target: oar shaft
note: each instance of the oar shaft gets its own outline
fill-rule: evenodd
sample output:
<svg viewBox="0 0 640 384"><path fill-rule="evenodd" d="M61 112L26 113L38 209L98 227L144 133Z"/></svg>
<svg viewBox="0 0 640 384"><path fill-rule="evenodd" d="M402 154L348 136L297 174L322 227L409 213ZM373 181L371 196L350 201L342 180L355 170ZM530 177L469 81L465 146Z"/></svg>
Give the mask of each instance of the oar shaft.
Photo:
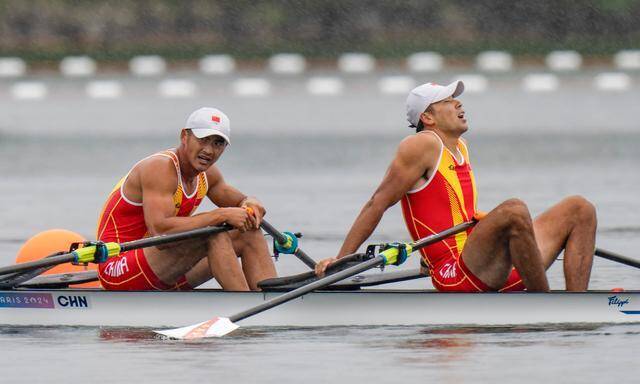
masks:
<svg viewBox="0 0 640 384"><path fill-rule="evenodd" d="M596 248L595 255L613 261L630 266L637 268L640 268L640 261L612 252L600 248Z"/></svg>
<svg viewBox="0 0 640 384"><path fill-rule="evenodd" d="M23 272L0 276L0 288L5 289L11 289L44 273L55 266L47 266L28 270Z"/></svg>
<svg viewBox="0 0 640 384"><path fill-rule="evenodd" d="M262 229L266 231L270 235L279 243L286 243L288 239L280 232L274 227L266 221L262 219L261 225ZM314 269L316 264L317 263L302 250L299 247L293 254L310 268Z"/></svg>
<svg viewBox="0 0 640 384"><path fill-rule="evenodd" d="M287 238L285 236L269 223L263 219L260 225L263 230L264 230L278 242L283 243L287 242Z"/></svg>
<svg viewBox="0 0 640 384"><path fill-rule="evenodd" d="M382 256L374 258L319 280L276 297L257 306L229 317L230 322L236 322L264 311L297 298L315 290L325 287L339 281L380 265L385 262Z"/></svg>
<svg viewBox="0 0 640 384"><path fill-rule="evenodd" d="M179 233L154 236L155 237L145 238L123 243L119 246L121 247L120 252L123 252L136 249L161 245L188 239L207 236L231 230L234 228L226 224L221 226L209 226Z"/></svg>
<svg viewBox="0 0 640 384"><path fill-rule="evenodd" d="M344 270L325 277L314 282L281 295L254 307L229 317L230 322L236 322L297 298L302 296L315 290L323 288L357 274L381 265L385 263L386 259L382 254L376 257ZM474 225L477 221L472 219L471 221L462 223L439 233L424 238L412 244L412 250L414 251L453 235L463 231Z"/></svg>
<svg viewBox="0 0 640 384"><path fill-rule="evenodd" d="M4 275L6 274L20 272L36 268L51 266L68 262L71 262L75 260L75 255L68 253L63 255L53 256L38 260L22 263L15 265L3 267L0 267L0 275Z"/></svg>
<svg viewBox="0 0 640 384"><path fill-rule="evenodd" d="M435 242L466 230L476 224L478 220L473 220L464 222L441 232L431 235L419 240L411 245L414 251L425 247Z"/></svg>
<svg viewBox="0 0 640 384"><path fill-rule="evenodd" d="M232 230L232 226L224 225L222 226L210 226L175 234L163 235L132 241L120 244L112 243L107 243L120 247L118 252L123 252L136 249L160 245L187 239L205 236ZM21 272L32 269L56 265L76 261L78 253L87 248L80 248L75 252L71 252L38 260L27 262L5 267L0 267L0 276L12 273ZM93 259L93 252L89 256Z"/></svg>

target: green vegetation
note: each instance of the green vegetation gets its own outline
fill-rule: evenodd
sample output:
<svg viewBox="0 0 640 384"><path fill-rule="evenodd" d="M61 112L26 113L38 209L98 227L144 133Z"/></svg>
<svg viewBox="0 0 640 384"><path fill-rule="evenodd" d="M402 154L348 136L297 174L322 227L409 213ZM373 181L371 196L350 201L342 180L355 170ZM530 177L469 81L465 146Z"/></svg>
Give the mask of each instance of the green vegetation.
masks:
<svg viewBox="0 0 640 384"><path fill-rule="evenodd" d="M383 58L398 58L417 51L433 50L451 56L469 56L486 49L503 49L515 54L539 55L555 49L574 49L591 56L608 55L621 49L640 48L640 0L501 0L379 0L253 0L116 0L108 1L86 0L0 0L0 56L19 56L34 62L54 61L68 55L87 54L101 61L119 61L141 54L159 54L173 60L193 60L210 53L228 53L242 59L260 59L277 52L298 52L313 58L332 58L345 51L364 51Z"/></svg>

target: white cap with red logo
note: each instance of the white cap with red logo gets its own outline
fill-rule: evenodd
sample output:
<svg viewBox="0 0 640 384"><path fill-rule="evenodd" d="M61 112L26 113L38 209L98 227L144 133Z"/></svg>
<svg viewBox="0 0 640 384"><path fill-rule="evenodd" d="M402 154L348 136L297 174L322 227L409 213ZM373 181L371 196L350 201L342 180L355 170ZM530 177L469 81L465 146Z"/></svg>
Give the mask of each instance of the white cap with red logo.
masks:
<svg viewBox="0 0 640 384"><path fill-rule="evenodd" d="M458 80L448 85L444 86L433 83L427 83L414 88L409 94L406 101L407 119L411 125L411 127L417 127L423 112L432 104L443 100L449 97L456 97L463 93L464 89L464 85L463 82Z"/></svg>
<svg viewBox="0 0 640 384"><path fill-rule="evenodd" d="M219 136L225 139L228 144L230 144L230 120L223 112L215 108L203 107L193 112L188 118L184 128L186 129L190 129L196 138L202 138L213 135Z"/></svg>

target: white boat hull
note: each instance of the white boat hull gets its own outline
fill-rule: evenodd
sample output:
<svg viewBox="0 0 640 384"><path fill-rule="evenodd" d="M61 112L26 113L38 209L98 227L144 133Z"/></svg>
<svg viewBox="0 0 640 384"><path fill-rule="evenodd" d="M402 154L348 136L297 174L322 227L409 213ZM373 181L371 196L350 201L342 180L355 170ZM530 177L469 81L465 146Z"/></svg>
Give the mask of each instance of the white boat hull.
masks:
<svg viewBox="0 0 640 384"><path fill-rule="evenodd" d="M484 293L480 294L446 293L418 290L361 290L357 291L328 291L312 293L241 321L242 326L415 325L497 325L555 323L625 323L640 322L640 291L614 293L601 291L582 293L555 292L549 293ZM199 290L188 292L113 292L83 289L79 290L28 290L0 291L0 325L64 325L87 326L164 327L183 326L218 316L229 316L257 305L281 293L227 292L216 290Z"/></svg>

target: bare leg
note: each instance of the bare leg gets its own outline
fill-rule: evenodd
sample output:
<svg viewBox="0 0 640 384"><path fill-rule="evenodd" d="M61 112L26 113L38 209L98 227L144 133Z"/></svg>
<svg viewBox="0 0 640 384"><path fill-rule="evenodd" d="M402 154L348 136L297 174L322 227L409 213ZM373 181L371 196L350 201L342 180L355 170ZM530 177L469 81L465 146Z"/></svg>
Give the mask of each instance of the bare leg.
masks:
<svg viewBox="0 0 640 384"><path fill-rule="evenodd" d="M504 202L494 209L480 222L476 226L467 241L461 256L465 264L473 274L490 287L496 290L500 289L506 282L513 265L518 270L528 291L548 291L549 287L542 259L536 243L532 221L527 207L521 200L511 199Z"/></svg>
<svg viewBox="0 0 640 384"><path fill-rule="evenodd" d="M242 233L235 231L230 234L236 254L240 256L242 260L242 268L250 289L254 290L258 290L258 282L267 279L277 277L275 266L272 259L264 236L260 230L253 230Z"/></svg>
<svg viewBox="0 0 640 384"><path fill-rule="evenodd" d="M208 281L213 278L213 274L210 266L208 256L200 260L194 267L185 274L186 279L188 283L191 287L195 288Z"/></svg>
<svg viewBox="0 0 640 384"><path fill-rule="evenodd" d="M534 221L534 230L545 268L549 267L564 248L564 272L567 291L584 291L588 288L595 246L595 235L597 224L596 214L594 206L585 199L579 196L572 196L563 200L540 215Z"/></svg>
<svg viewBox="0 0 640 384"><path fill-rule="evenodd" d="M238 231L232 231L228 233L233 245L234 255L234 261L228 260L226 266L233 265L234 270L239 266L236 255L242 258L242 269L238 272L243 273L242 277L249 289L258 290L258 282L269 278L276 277L276 270L270 255L268 247L264 237L261 231L255 230L242 233ZM190 284L195 287L210 279L213 275L207 259L202 259L187 275L187 279ZM213 269L220 271L221 266ZM220 280L216 275L216 279L220 282Z"/></svg>
<svg viewBox="0 0 640 384"><path fill-rule="evenodd" d="M212 239L209 244L208 260L211 271L213 275L223 289L234 291L248 291L249 287L243 272L239 265L235 251L234 251L232 242L229 236L225 236Z"/></svg>
<svg viewBox="0 0 640 384"><path fill-rule="evenodd" d="M169 247L160 249L153 247L144 251L150 266L159 279L169 285L175 284L181 276L186 275L188 283L192 286L197 286L214 276L225 290L244 291L249 289L239 264L230 239L228 233L220 233L204 239L195 239L181 242Z"/></svg>

